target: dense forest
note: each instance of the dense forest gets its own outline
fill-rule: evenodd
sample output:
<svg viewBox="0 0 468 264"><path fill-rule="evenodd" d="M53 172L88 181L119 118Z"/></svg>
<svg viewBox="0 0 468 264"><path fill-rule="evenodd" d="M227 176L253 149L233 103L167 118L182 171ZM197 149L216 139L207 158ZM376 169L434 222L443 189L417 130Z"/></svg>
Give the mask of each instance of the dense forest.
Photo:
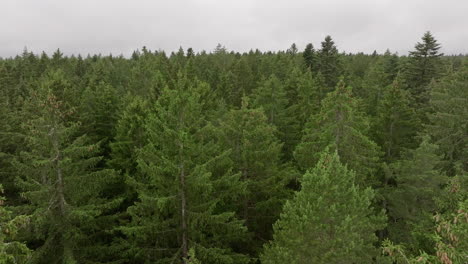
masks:
<svg viewBox="0 0 468 264"><path fill-rule="evenodd" d="M143 47L129 57L108 55L66 56L59 50L51 54L35 54L26 50L16 57L0 59L0 247L0 263L70 264L74 263L239 264L419 263L468 264L468 60L466 55L443 55L440 43L427 31L406 57L387 50L384 54L342 53L329 35L319 45L309 44L300 52L294 43L287 51L263 52L258 50L242 53L229 51L220 44L211 52L196 52L190 48L168 54Z"/></svg>

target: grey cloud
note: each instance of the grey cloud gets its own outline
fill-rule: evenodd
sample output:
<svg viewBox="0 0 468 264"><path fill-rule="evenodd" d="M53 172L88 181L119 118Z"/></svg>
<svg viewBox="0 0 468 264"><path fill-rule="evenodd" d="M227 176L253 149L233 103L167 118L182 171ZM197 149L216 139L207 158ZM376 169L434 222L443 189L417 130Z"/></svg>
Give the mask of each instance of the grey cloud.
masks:
<svg viewBox="0 0 468 264"><path fill-rule="evenodd" d="M45 51L50 53L59 48L67 54L109 53L129 55L132 51L145 45L152 50L162 49L168 51L176 50L179 46L192 47L197 51L213 49L217 43L223 43L229 50L244 51L257 48L264 50L284 50L294 41L301 49L310 41L317 47L326 35L330 34L334 39L339 49L349 52L371 52L375 49L380 52L388 49L404 54L412 48L426 30L431 30L442 45L445 53L468 53L468 29L468 19L465 13L468 8L468 1L456 0L439 1L435 0L356 0L352 1L326 0L315 1L299 0L239 0L235 1L215 0L175 0L159 1L139 0L129 1L115 0L83 1L60 0L8 0L0 2L0 8L3 12L0 18L0 56L12 56L21 52L24 46L35 52Z"/></svg>

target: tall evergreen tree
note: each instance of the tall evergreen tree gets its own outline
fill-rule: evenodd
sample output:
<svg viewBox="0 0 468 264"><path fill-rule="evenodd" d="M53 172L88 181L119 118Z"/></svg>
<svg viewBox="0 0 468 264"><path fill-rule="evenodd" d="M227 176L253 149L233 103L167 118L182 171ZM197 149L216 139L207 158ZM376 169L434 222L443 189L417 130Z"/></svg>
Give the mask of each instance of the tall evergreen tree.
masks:
<svg viewBox="0 0 468 264"><path fill-rule="evenodd" d="M176 89L165 88L155 105L154 112L149 115L144 129L149 142L138 153L138 169L141 175L131 181L138 194L138 201L127 210L132 218L129 226L122 228L132 245L129 254L135 263L160 263L187 262L189 248L194 248L197 253L197 258L204 263L243 263L249 259L233 251L230 245L243 239L246 230L242 222L235 217L235 213L224 208L225 199L242 194L245 186L239 182L239 174L234 174L227 168L217 168L227 158L228 152L223 152L204 132L206 121L204 116L202 95L209 88L200 82L190 83L179 73Z"/></svg>
<svg viewBox="0 0 468 264"><path fill-rule="evenodd" d="M114 128L117 121L118 112L120 107L120 104L116 89L109 85L101 82L95 87L87 87L82 94L79 111L83 134L86 133L92 141L101 143L103 153L107 158L110 152L109 143L115 133Z"/></svg>
<svg viewBox="0 0 468 264"><path fill-rule="evenodd" d="M283 140L286 131L285 130L287 127L287 114L286 110L288 103L288 99L286 96L286 92L283 84L275 75L271 75L269 78L262 81L259 86L252 95L253 96L253 100L252 106L258 108L262 108L264 112L267 117L269 123L274 125L278 128L279 136Z"/></svg>
<svg viewBox="0 0 468 264"><path fill-rule="evenodd" d="M318 71L322 74L324 78L327 91L331 91L337 84L339 80L339 78L342 74L342 64L340 60L340 56L334 42L330 36L326 36L324 40L321 44L321 49L317 53L317 59Z"/></svg>
<svg viewBox="0 0 468 264"><path fill-rule="evenodd" d="M409 60L404 69L404 73L406 84L414 98L415 104L418 107L425 106L429 99L429 92L428 85L432 79L440 77L441 71L441 64L440 57L444 54L439 53L440 45L430 32L428 31L422 36L422 42L419 42L415 45L414 50L409 52Z"/></svg>
<svg viewBox="0 0 468 264"><path fill-rule="evenodd" d="M440 146L439 150L442 155L444 162L443 166L445 171L450 175L455 175L459 169L463 169L464 171L468 171L468 151L467 144L468 138L467 134L468 124L468 113L466 105L468 105L468 63L461 70L450 75L439 82L431 84L432 90L430 103L432 111L429 115L430 122L427 126L427 130L436 144Z"/></svg>
<svg viewBox="0 0 468 264"><path fill-rule="evenodd" d="M113 140L110 144L111 152L111 159L108 161L110 166L115 169L131 175L135 174L137 169L137 156L138 150L144 147L147 143L147 138L145 135L145 130L144 126L148 117L151 108L148 102L139 97L132 97L126 107L122 112L115 126L115 136Z"/></svg>
<svg viewBox="0 0 468 264"><path fill-rule="evenodd" d="M284 143L284 152L286 160L291 160L292 158L293 152L296 146L300 142L305 125L311 116L317 114L320 109L321 97L321 90L320 75L315 76L314 78L310 70L303 73L294 71L291 75L286 86L292 86L292 92L289 93L294 96L289 96L290 101L293 99L286 110L287 116L287 126L284 130L284 135L283 139Z"/></svg>
<svg viewBox="0 0 468 264"><path fill-rule="evenodd" d="M434 245L432 240L429 235L434 226L431 217L437 211L436 199L441 196L443 185L447 183L447 179L445 175L436 169L440 162L440 158L437 154L437 146L429 142L429 137L425 136L417 149L408 151L402 160L392 166L395 176L396 186L390 194L389 201L389 216L391 220L388 227L389 231L389 236L392 241L405 245L413 254L417 254L420 249L428 253L433 251Z"/></svg>
<svg viewBox="0 0 468 264"><path fill-rule="evenodd" d="M401 88L400 78L397 78L390 87L385 90L382 100L377 107L377 115L373 131L374 137L381 148L384 152L384 158L385 162L390 163L399 159L401 151L405 149L414 148L417 146L417 142L415 138L420 129L419 121L414 110L410 105L409 94Z"/></svg>
<svg viewBox="0 0 468 264"><path fill-rule="evenodd" d="M344 82L340 81L334 92L329 93L322 103L321 109L319 113L310 117L305 129L303 137L300 144L296 147L294 155L300 166L303 170L312 168L319 158L320 153L327 147L336 150L342 162L357 173L357 182L360 184L369 184L374 183L373 174L377 168L380 151L377 145L367 136L369 128L369 122L366 117L359 109L358 104L358 100L352 96L351 88L345 86Z"/></svg>
<svg viewBox="0 0 468 264"><path fill-rule="evenodd" d="M354 182L356 174L340 163L338 154L325 151L316 166L311 170L305 173L302 179L302 188L293 198L285 204L280 220L274 224L274 240L265 246L265 250L261 257L262 263L268 264L275 263L305 263L373 263L373 258L379 253L373 244L377 239L375 231L384 227L385 218L383 213L375 215L371 206L375 194L370 188L361 189Z"/></svg>
<svg viewBox="0 0 468 264"><path fill-rule="evenodd" d="M308 43L310 44L307 44L305 49L302 55L303 55L304 62L306 67L310 70L314 69L315 71L316 64L315 66L316 61L316 57L314 48L312 43Z"/></svg>
<svg viewBox="0 0 468 264"><path fill-rule="evenodd" d="M32 92L30 99L25 108L29 115L29 120L25 122L25 135L28 149L20 154L15 163L18 173L17 181L26 203L23 207L24 212L30 216L30 242L35 250L30 263L81 263L93 260L97 262L105 247L105 243L101 239L106 230L100 223L100 216L113 207L115 201L104 199L105 188L111 188L116 175L110 170L99 170L94 167L101 159L95 154L100 150L96 144L89 143L86 136L77 136L78 124L70 121L69 115L73 115L73 109L68 108L54 93L49 84L56 82L47 80L42 82L38 90Z"/></svg>
<svg viewBox="0 0 468 264"><path fill-rule="evenodd" d="M284 199L288 197L288 191L285 187L290 179L290 175L286 174L281 164L281 149L282 145L276 136L276 127L268 122L266 115L259 109L249 109L246 97L240 110L231 110L223 116L217 129L217 135L221 145L231 150L230 157L233 162L233 171L241 173L241 180L246 186L246 193L239 199L237 207L239 216L245 220L246 224L253 236L250 244L260 248L261 242L271 238L271 226L279 215Z"/></svg>

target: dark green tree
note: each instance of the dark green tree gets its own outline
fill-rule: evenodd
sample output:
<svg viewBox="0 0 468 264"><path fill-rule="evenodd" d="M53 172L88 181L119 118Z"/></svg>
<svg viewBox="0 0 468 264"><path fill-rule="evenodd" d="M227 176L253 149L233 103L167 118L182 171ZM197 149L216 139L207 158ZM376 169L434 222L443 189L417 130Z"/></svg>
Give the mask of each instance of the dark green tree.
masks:
<svg viewBox="0 0 468 264"><path fill-rule="evenodd" d="M361 189L355 183L355 173L340 163L338 153L330 153L326 150L315 167L304 174L301 182L302 186L291 201L286 202L280 219L274 224L274 240L265 246L265 250L261 257L262 263L268 264L273 263L293 263L297 264L306 263L373 263L373 258L379 254L373 244L378 240L374 232L384 227L385 217L383 213L374 214L371 204L375 194L371 188Z"/></svg>
<svg viewBox="0 0 468 264"><path fill-rule="evenodd" d="M432 79L437 79L441 74L441 64L440 57L444 54L439 53L440 45L428 30L422 38L422 42L419 42L415 45L414 50L409 52L409 59L403 71L406 84L413 97L416 108L417 107L425 106L429 100L429 88L428 86Z"/></svg>
<svg viewBox="0 0 468 264"><path fill-rule="evenodd" d="M308 43L310 44L307 44L305 49L302 55L303 55L304 62L306 67L310 70L315 70L316 65L316 56L314 48L312 43Z"/></svg>
<svg viewBox="0 0 468 264"><path fill-rule="evenodd" d="M440 158L437 154L437 146L429 142L429 137L425 136L417 149L408 151L401 161L393 164L392 168L395 178L396 186L390 193L388 199L388 206L390 222L388 228L390 239L399 244L403 244L412 254L416 254L421 250L429 253L433 252L434 244L430 236L432 230L434 230L434 224L431 218L437 209L436 201L442 194L442 188L447 182L447 177L436 168L440 163Z"/></svg>
<svg viewBox="0 0 468 264"><path fill-rule="evenodd" d="M325 40L321 44L321 49L317 53L317 65L318 71L322 74L324 78L327 91L331 91L335 87L339 80L339 77L343 74L342 64L339 54L334 42L330 36L326 36Z"/></svg>
<svg viewBox="0 0 468 264"><path fill-rule="evenodd" d="M106 188L111 188L113 183L116 179L114 172L110 170L98 170L95 165L102 159L97 154L99 150L99 146L90 142L86 136L78 136L78 123L70 121L74 111L68 107L54 93L49 84L56 82L44 80L40 85L37 90L32 92L31 96L24 109L29 115L29 119L25 121L24 128L27 150L20 153L15 163L18 174L17 181L26 204L21 207L25 214L30 216L28 239L33 246L34 252L29 263L83 263L87 261L98 261L106 248L106 242L102 241L103 235L110 224L101 218L117 202L105 198Z"/></svg>
<svg viewBox="0 0 468 264"><path fill-rule="evenodd" d="M468 151L467 144L468 114L466 106L468 103L468 63L463 69L448 76L439 82L436 82L431 85L431 94L430 105L433 111L428 115L430 123L427 126L427 130L434 142L440 146L439 150L442 155L444 172L445 171L452 176L457 173L458 167L468 172Z"/></svg>
<svg viewBox="0 0 468 264"><path fill-rule="evenodd" d="M264 80L260 83L258 88L253 92L252 97L253 97L252 104L253 108L262 108L264 112L267 117L269 123L274 125L278 128L279 136L283 140L286 131L287 125L287 114L286 109L288 105L288 100L283 83L274 75L271 75L269 78Z"/></svg>
<svg viewBox="0 0 468 264"><path fill-rule="evenodd" d="M261 242L271 238L271 226L278 218L284 199L288 197L288 191L285 187L291 179L292 175L287 174L281 163L281 149L282 145L276 136L276 127L269 123L266 116L261 109L249 109L246 97L242 106L239 110L232 109L223 116L217 129L217 135L221 145L230 150L230 157L233 162L233 171L241 173L241 180L247 187L245 194L237 201L238 214L245 222L253 236L250 244L257 248L261 248Z"/></svg>
<svg viewBox="0 0 468 264"><path fill-rule="evenodd" d="M243 193L246 186L240 183L239 174L232 173L229 167L223 169L219 164L224 164L229 152L222 151L212 138L205 135L204 128L207 124L203 110L204 104L203 95L209 87L199 82L188 82L183 75L179 74L176 89L165 88L154 107L154 112L149 114L145 127L145 132L148 142L139 152L137 161L139 173L130 183L138 194L138 201L128 209L132 223L122 228L131 244L129 254L135 263L160 263L187 262L189 248L196 250L198 259L204 263L245 263L248 259L244 255L237 253L230 248L231 244L244 239L246 229L241 220L236 219L235 212L226 210L223 202Z"/></svg>
<svg viewBox="0 0 468 264"><path fill-rule="evenodd" d="M358 104L358 100L352 96L351 88L345 86L344 82L340 81L334 91L328 94L322 103L321 109L318 114L311 116L307 124L301 141L296 148L294 156L300 167L304 170L312 168L319 158L320 153L327 147L337 151L341 161L351 169L357 172L357 183L366 185L374 183L373 177L378 165L378 161L380 154L379 147L367 135L370 127L369 122L366 117L360 110Z"/></svg>
<svg viewBox="0 0 468 264"><path fill-rule="evenodd" d="M4 197L0 195L0 262L5 264L26 263L30 258L30 251L25 244L14 240L19 228L23 227L28 223L28 218L23 215L21 215L14 217L11 211L6 205ZM3 194L3 188L0 184L0 194Z"/></svg>
<svg viewBox="0 0 468 264"><path fill-rule="evenodd" d="M400 78L397 78L390 87L387 87L384 92L382 100L377 107L377 115L373 129L374 138L384 152L384 162L391 163L400 158L400 153L405 149L409 149L417 147L417 142L415 138L416 134L421 131L421 126L414 109L410 106L409 93L401 88Z"/></svg>

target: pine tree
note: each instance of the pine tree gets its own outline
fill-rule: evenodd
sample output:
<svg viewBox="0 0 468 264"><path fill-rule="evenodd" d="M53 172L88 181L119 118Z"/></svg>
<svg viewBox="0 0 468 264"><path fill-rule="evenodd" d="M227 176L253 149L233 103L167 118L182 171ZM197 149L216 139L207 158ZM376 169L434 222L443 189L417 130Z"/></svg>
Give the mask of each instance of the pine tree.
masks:
<svg viewBox="0 0 468 264"><path fill-rule="evenodd" d="M445 171L450 175L455 175L458 167L468 172L468 154L467 141L468 113L465 106L468 105L468 64L458 72L452 74L440 81L431 85L432 89L430 104L432 108L432 112L429 115L430 122L427 126L427 130L434 142L440 146L439 150L443 156L444 163L443 166Z"/></svg>
<svg viewBox="0 0 468 264"><path fill-rule="evenodd" d="M374 215L371 205L375 193L369 188L361 190L354 182L356 174L340 163L338 154L325 151L317 164L312 170L305 173L302 179L302 188L293 198L285 204L281 217L274 225L274 240L265 246L265 250L261 257L262 264L283 263L373 263L371 259L377 255L377 251L373 245L377 240L375 234L376 230L383 228L385 219L383 213Z"/></svg>
<svg viewBox="0 0 468 264"><path fill-rule="evenodd" d="M377 107L377 115L373 131L376 141L384 152L384 161L390 163L399 159L402 150L414 148L417 146L417 142L415 138L420 129L419 121L414 110L410 105L409 94L401 88L400 78L397 78L390 87L385 90L382 100Z"/></svg>
<svg viewBox="0 0 468 264"><path fill-rule="evenodd" d="M357 173L357 182L360 184L371 184L375 181L372 177L377 167L377 162L380 155L380 151L378 147L367 135L369 128L369 123L366 117L358 108L358 100L352 96L351 88L345 86L344 82L340 81L335 91L329 93L322 103L321 111L318 114L311 116L305 128L303 138L296 148L294 156L300 167L304 170L312 168L319 158L319 154L327 147L337 151L341 161Z"/></svg>
<svg viewBox="0 0 468 264"><path fill-rule="evenodd" d="M290 94L289 99L293 99L293 103L290 103L286 110L287 114L287 124L284 130L284 135L283 139L284 143L284 155L286 160L292 160L294 149L300 141L306 124L310 117L318 113L320 109L321 97L321 86L319 76L315 77L315 79L310 71L303 73L294 71L290 76L287 83L287 87L292 86Z"/></svg>
<svg viewBox="0 0 468 264"><path fill-rule="evenodd" d="M27 151L21 152L15 163L18 174L17 181L26 203L23 207L24 212L30 217L30 242L34 241L34 252L30 263L81 263L91 260L92 254L103 254L104 246L101 235L106 232L105 225L100 227L101 216L108 210L112 208L115 202L105 199L105 188L111 188L116 176L111 170L99 170L94 167L102 159L95 154L99 151L98 145L89 143L86 136L77 136L78 124L69 120L73 120L69 116L74 114L73 109L68 107L54 93L49 84L56 82L44 80L36 91L33 91L25 109L29 115L29 119L25 123L24 127Z"/></svg>
<svg viewBox="0 0 468 264"><path fill-rule="evenodd" d="M444 54L439 53L440 45L428 30L422 38L422 42L418 42L415 46L415 50L409 52L409 60L404 69L404 75L406 84L408 88L413 96L415 102L415 106L418 107L425 106L429 99L429 94L428 85L432 79L438 78L441 73L441 66L440 57Z"/></svg>
<svg viewBox="0 0 468 264"><path fill-rule="evenodd" d="M408 151L402 160L392 166L395 177L396 186L387 198L389 205L389 216L391 220L388 228L390 240L402 244L409 249L412 253L416 253L420 250L430 253L434 247L432 240L428 235L434 228L431 217L437 210L436 199L441 196L443 185L447 183L447 179L445 175L436 169L440 162L440 158L437 154L437 146L429 142L429 137L425 136L417 149Z"/></svg>
<svg viewBox="0 0 468 264"><path fill-rule="evenodd" d="M222 117L216 133L221 145L231 150L230 158L233 162L233 171L241 173L241 180L247 187L246 193L237 201L238 213L254 236L252 242L253 248L262 246L258 243L271 237L271 226L279 215L284 199L289 195L285 187L293 175L288 175L281 165L281 149L282 145L276 136L276 129L274 125L268 123L267 118L261 109L249 109L247 99L244 98L242 106L239 110L232 109Z"/></svg>
<svg viewBox="0 0 468 264"><path fill-rule="evenodd" d="M342 74L342 64L340 60L340 56L334 42L330 36L326 36L325 40L321 44L321 48L317 54L317 59L318 71L322 74L324 78L327 91L331 91L337 84L339 80L339 78Z"/></svg>
<svg viewBox="0 0 468 264"><path fill-rule="evenodd" d="M224 164L228 153L220 150L218 145L203 132L206 122L203 112L203 104L202 95L209 87L199 82L189 82L183 75L179 74L176 89L164 89L145 125L145 133L149 141L139 152L137 158L139 174L131 183L138 194L138 201L128 209L132 222L122 229L132 245L129 254L135 263L160 263L187 262L189 248L196 250L198 259L204 263L243 263L249 259L233 250L228 246L243 239L246 230L242 222L235 217L235 213L227 210L223 206L224 201L243 193L244 185L239 182L239 175L231 173L229 169L218 168L219 164Z"/></svg>
<svg viewBox="0 0 468 264"><path fill-rule="evenodd" d="M114 128L117 121L118 112L120 107L120 104L116 90L111 86L102 82L100 82L96 87L87 87L84 91L81 98L81 102L79 110L80 116L80 120L82 124L82 131L88 135L93 142L101 142L103 154L107 157L110 151L109 146L109 141L114 137Z"/></svg>
<svg viewBox="0 0 468 264"><path fill-rule="evenodd" d="M369 66L363 78L362 83L355 93L358 96L363 99L363 102L366 108L366 111L369 115L374 116L376 115L377 107L382 101L384 92L389 85L391 85L397 76L397 72L395 72L397 69L397 61L394 61L396 55L391 55L389 51L387 51L384 56L380 57L376 62ZM401 79L399 79L400 86L401 84Z"/></svg>
<svg viewBox="0 0 468 264"><path fill-rule="evenodd" d="M111 152L111 158L109 161L109 165L113 168L127 174L132 175L136 173L137 167L137 156L138 150L144 147L147 143L144 126L148 117L151 108L148 102L139 97L132 97L126 108L122 112L115 126L115 136L113 140L110 144Z"/></svg>
<svg viewBox="0 0 468 264"><path fill-rule="evenodd" d="M284 86L281 82L275 75L271 75L269 78L262 81L259 86L252 95L253 99L252 106L258 108L262 108L264 112L268 119L269 123L274 125L278 128L279 132L279 137L283 139L286 131L287 125L287 114L286 110L288 103L288 99L285 91Z"/></svg>
<svg viewBox="0 0 468 264"><path fill-rule="evenodd" d="M307 44L305 49L303 53L303 57L305 65L309 70L315 70L316 64L315 66L316 60L315 56L316 57L314 48L311 42L308 44Z"/></svg>

